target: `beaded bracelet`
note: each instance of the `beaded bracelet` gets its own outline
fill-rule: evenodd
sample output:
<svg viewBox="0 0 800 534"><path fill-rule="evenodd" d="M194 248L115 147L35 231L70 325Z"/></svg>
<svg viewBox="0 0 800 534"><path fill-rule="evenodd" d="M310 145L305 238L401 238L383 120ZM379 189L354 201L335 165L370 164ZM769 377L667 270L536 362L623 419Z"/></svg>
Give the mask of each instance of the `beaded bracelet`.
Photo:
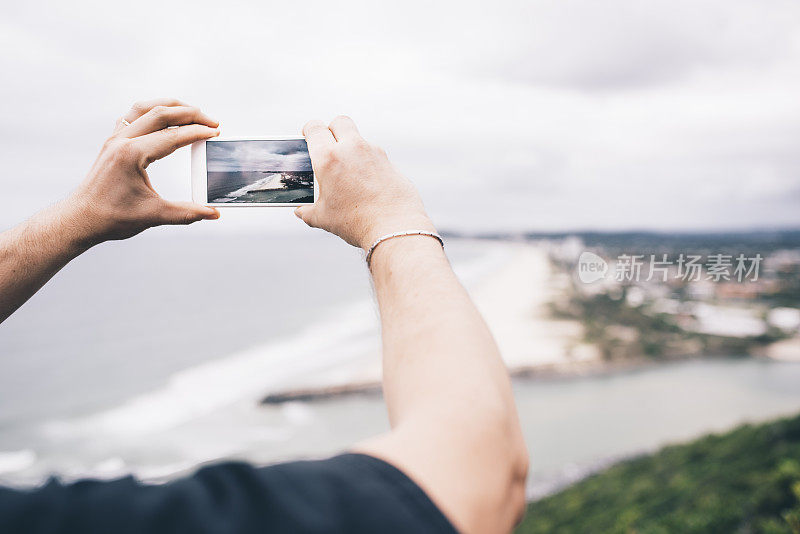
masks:
<svg viewBox="0 0 800 534"><path fill-rule="evenodd" d="M374 241L372 245L370 246L366 255L366 262L369 268L371 259L371 258L377 246L383 242L393 238L406 236L419 235L432 237L439 241L443 248L444 244L442 237L438 234L434 232L424 231L405 231L385 235L380 237Z"/></svg>

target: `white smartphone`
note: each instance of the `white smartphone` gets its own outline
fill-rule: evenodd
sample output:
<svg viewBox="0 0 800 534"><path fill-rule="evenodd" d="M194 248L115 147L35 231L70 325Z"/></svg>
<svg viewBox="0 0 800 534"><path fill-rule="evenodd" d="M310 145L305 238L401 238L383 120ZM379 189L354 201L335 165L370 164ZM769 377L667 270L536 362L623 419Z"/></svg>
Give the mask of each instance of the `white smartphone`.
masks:
<svg viewBox="0 0 800 534"><path fill-rule="evenodd" d="M191 172L193 201L214 207L256 207L295 206L311 204L316 200L317 190L306 140L301 136L279 136L275 137L241 138L216 138L194 143L192 148Z"/></svg>

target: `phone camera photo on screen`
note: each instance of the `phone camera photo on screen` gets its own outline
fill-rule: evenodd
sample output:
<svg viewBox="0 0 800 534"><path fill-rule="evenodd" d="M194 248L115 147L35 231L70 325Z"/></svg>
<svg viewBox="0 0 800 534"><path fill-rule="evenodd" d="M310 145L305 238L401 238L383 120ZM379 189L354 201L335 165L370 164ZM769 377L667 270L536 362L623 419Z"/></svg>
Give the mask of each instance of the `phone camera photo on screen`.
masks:
<svg viewBox="0 0 800 534"><path fill-rule="evenodd" d="M207 186L207 204L245 205L262 204L306 204L314 202L314 176L305 138L291 139L210 140L205 142Z"/></svg>

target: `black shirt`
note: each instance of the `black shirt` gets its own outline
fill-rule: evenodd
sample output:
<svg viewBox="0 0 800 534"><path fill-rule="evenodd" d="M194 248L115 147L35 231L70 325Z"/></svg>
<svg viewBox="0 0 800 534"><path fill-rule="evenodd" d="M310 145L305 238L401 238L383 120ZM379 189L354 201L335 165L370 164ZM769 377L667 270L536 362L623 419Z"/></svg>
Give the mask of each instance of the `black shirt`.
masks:
<svg viewBox="0 0 800 534"><path fill-rule="evenodd" d="M421 489L401 471L384 461L362 454L344 454L326 460L293 462L258 468L242 463L225 463L204 467L191 476L160 485L143 484L130 477L109 481L81 481L67 485L52 479L43 487L28 491L0 488L0 533L149 533L303 533L307 532L348 533L377 532L454 533L455 529Z"/></svg>

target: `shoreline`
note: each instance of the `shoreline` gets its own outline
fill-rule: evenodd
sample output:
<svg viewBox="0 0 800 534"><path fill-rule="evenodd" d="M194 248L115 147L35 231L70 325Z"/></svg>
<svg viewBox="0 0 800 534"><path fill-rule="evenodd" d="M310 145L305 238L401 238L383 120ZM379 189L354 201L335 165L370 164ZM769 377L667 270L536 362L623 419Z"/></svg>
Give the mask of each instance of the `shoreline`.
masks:
<svg viewBox="0 0 800 534"><path fill-rule="evenodd" d="M584 341L584 323L578 319L554 317L551 306L566 296L570 285L569 275L552 265L547 247L534 243L497 240L492 244L509 256L504 261L480 278L467 285L467 289L494 336L511 377L517 379L578 378L612 374L690 360L746 357L784 361L796 361L789 357L800 351L796 339L767 346L762 350L748 354L703 349L665 356L658 359L638 356L607 360L603 358L598 344ZM293 401L313 401L353 395L380 394L381 370L379 354L367 352L337 367L336 373L313 373L279 389L260 396L259 405L276 405Z"/></svg>
<svg viewBox="0 0 800 534"><path fill-rule="evenodd" d="M488 244L484 257L471 265L456 265L456 271L486 322L497 343L504 361L514 376L554 372L582 372L587 366L601 364L599 351L582 341L583 327L578 321L551 317L549 306L553 299L558 298L563 290L564 281L551 265L546 248L535 244L502 242ZM379 345L377 339L373 349L357 354L331 368L316 371L290 381L284 388L267 392L260 397L259 404L278 404L294 400L314 400L379 390L382 371ZM487 260L492 269L485 271Z"/></svg>
<svg viewBox="0 0 800 534"><path fill-rule="evenodd" d="M742 355L716 356L700 354L662 360L655 360L643 358L634 360L603 362L592 361L571 363L559 365L545 365L513 368L508 370L510 378L514 381L544 381L573 380L617 375L695 361L735 360L746 359L765 362L780 361L766 356ZM380 380L328 386L292 388L264 395L259 402L260 405L279 405L290 402L310 402L324 400L340 399L352 396L382 396Z"/></svg>

